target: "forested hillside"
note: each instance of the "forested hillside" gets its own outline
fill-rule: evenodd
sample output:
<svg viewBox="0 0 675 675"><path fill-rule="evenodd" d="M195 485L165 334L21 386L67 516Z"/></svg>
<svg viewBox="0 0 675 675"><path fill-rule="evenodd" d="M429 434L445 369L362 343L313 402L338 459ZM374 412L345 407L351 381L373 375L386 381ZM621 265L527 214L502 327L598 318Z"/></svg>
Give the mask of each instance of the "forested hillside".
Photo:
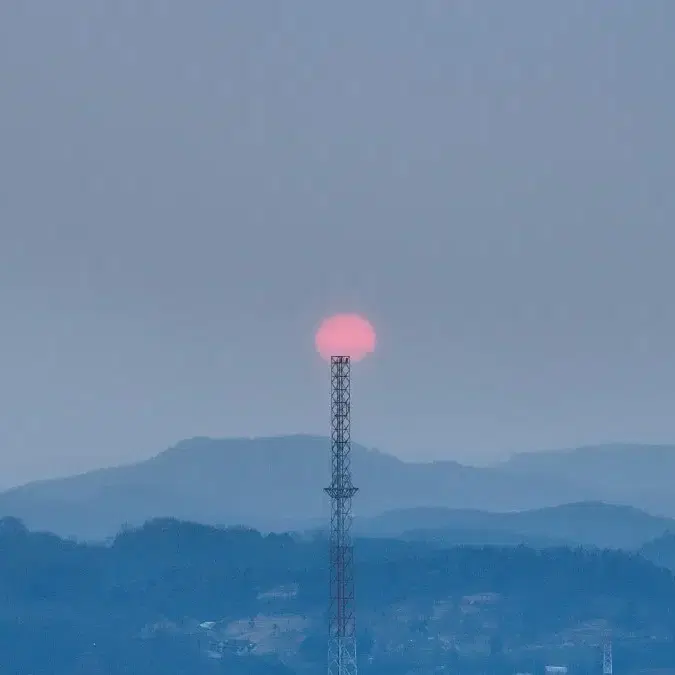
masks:
<svg viewBox="0 0 675 675"><path fill-rule="evenodd" d="M60 539L54 535L28 532L16 519L0 520L0 666L6 674L139 673L146 675L196 672L267 673L311 672L322 665L325 654L326 549L324 540L299 541L287 535L262 536L253 530L224 530L172 520L158 520L122 533L106 545L86 545ZM558 654L587 668L595 663L601 627L611 625L627 660L654 659L658 650L670 646L675 630L675 581L669 571L657 567L635 554L564 549L462 547L439 551L420 543L366 539L357 541L357 576L360 647L364 673L405 672L406 665L461 662L464 670L481 667L489 660L496 671L528 666Z"/></svg>

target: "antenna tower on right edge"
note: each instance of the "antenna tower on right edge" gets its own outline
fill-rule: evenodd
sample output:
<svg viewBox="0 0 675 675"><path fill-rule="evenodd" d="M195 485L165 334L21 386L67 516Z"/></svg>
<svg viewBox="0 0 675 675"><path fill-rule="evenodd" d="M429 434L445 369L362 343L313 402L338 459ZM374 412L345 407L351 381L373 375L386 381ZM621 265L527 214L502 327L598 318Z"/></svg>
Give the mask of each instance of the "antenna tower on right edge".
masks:
<svg viewBox="0 0 675 675"><path fill-rule="evenodd" d="M612 639L611 633L608 629L604 634L603 639L603 675L613 675Z"/></svg>

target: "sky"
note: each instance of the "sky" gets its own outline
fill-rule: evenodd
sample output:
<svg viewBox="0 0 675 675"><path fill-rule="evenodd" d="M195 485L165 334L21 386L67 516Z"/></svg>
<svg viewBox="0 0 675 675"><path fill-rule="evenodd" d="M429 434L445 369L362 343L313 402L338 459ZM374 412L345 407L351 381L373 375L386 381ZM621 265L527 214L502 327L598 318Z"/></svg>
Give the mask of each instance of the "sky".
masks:
<svg viewBox="0 0 675 675"><path fill-rule="evenodd" d="M0 10L0 486L146 458L186 437L329 433L328 366L314 353L314 332L323 318L335 312L358 312L369 318L379 335L376 353L353 368L352 436L361 443L411 459L452 458L479 464L516 452L616 441L675 442L675 307L675 189L674 3L670 0L485 0L299 2L144 0L7 0Z"/></svg>

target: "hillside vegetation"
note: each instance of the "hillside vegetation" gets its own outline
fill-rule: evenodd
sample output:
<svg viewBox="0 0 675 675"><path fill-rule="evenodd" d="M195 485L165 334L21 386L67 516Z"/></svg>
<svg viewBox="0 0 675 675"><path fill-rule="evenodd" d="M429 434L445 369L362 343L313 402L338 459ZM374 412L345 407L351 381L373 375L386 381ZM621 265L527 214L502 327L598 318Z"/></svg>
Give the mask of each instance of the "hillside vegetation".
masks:
<svg viewBox="0 0 675 675"><path fill-rule="evenodd" d="M326 542L321 539L300 541L288 535L267 535L244 529L223 530L164 518L121 533L107 545L82 544L26 530L18 520L6 519L0 522L0 669L6 674L139 673L146 675L195 672L250 673L310 673L325 665ZM466 671L490 666L496 672L511 672L559 655L583 668L595 663L602 626L611 625L625 660L669 659L675 633L675 581L671 573L632 553L561 548L540 551L523 547L458 547L441 551L423 543L367 539L356 541L360 648L364 674L404 673L414 664L421 668L454 661Z"/></svg>

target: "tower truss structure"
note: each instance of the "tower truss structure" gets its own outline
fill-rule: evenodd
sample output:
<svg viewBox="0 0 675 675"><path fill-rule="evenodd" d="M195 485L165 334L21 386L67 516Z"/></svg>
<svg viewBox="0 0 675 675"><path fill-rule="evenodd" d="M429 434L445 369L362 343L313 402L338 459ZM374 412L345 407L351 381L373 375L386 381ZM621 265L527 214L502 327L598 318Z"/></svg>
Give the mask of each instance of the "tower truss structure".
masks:
<svg viewBox="0 0 675 675"><path fill-rule="evenodd" d="M331 449L332 477L330 486L324 489L331 499L330 543L330 593L328 659L328 675L357 675L354 592L353 545L351 534L352 514L352 499L358 489L353 486L351 472L350 401L350 356L332 356L331 361Z"/></svg>
<svg viewBox="0 0 675 675"><path fill-rule="evenodd" d="M612 644L612 637L611 632L609 629L604 632L603 639L603 667L602 665L603 675L613 675L613 667Z"/></svg>

